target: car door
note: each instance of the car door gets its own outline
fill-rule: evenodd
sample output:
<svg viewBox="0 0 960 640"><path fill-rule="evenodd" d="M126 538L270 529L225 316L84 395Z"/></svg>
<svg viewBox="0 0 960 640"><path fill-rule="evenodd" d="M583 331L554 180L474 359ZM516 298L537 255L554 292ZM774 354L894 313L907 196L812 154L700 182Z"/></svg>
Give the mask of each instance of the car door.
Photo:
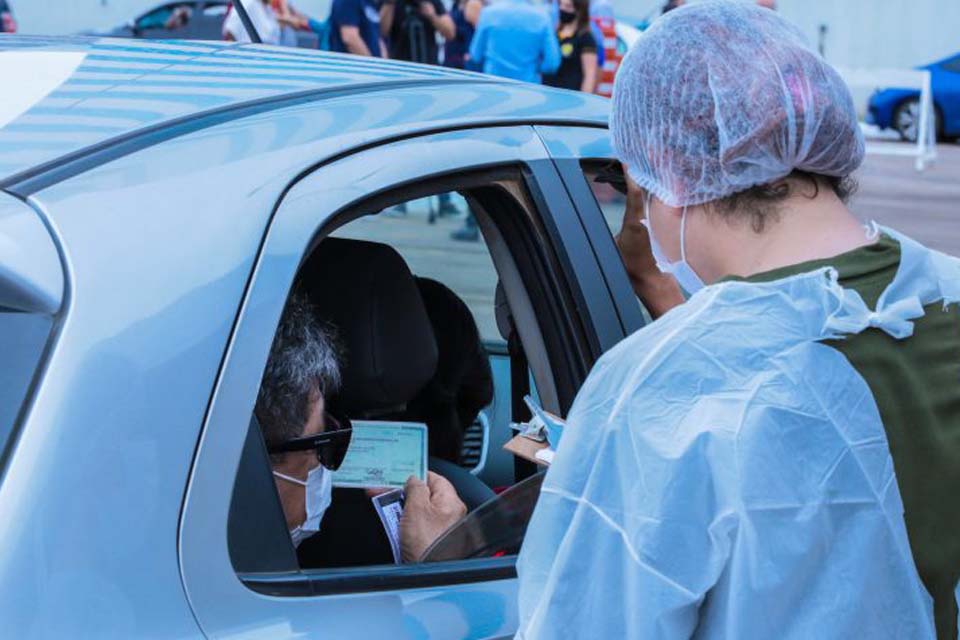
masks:
<svg viewBox="0 0 960 640"><path fill-rule="evenodd" d="M209 636L336 638L509 638L517 630L515 555L425 564L351 568L340 570L300 570L289 564L290 547L284 526L279 528L286 545L284 569L261 563L259 573L240 572L229 529L238 467L243 472L252 411L264 366L282 310L304 256L347 215L367 215L386 204L377 196L399 189L415 191L419 182L430 181L453 188L467 175L501 181L516 180L530 206L527 232L499 229L506 261L532 261L524 285L539 302L528 310L549 348L540 367L531 361L531 370L545 408L565 414L595 358L624 337L624 326L607 281L598 264L596 250L541 139L532 126L513 126L449 132L404 140L346 155L319 167L291 186L276 208L238 317L204 426L184 504L180 535L181 569L187 594L201 628ZM269 553L267 546L254 541L245 548Z"/></svg>

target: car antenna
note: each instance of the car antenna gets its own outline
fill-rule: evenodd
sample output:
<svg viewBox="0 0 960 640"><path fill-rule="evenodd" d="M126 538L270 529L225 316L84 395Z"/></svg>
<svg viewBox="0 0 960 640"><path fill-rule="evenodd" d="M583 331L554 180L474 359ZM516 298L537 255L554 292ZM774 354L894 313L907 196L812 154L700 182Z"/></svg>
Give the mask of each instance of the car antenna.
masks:
<svg viewBox="0 0 960 640"><path fill-rule="evenodd" d="M253 23L242 0L234 0L232 3L233 8L236 10L252 43L261 44L262 40Z"/></svg>

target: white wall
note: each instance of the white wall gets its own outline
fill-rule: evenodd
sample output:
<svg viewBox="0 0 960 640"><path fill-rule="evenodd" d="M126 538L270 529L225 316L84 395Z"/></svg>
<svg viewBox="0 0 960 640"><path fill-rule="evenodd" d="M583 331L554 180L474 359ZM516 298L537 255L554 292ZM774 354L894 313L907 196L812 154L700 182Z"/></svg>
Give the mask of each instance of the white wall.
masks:
<svg viewBox="0 0 960 640"><path fill-rule="evenodd" d="M814 43L818 42L818 31L821 24L828 26L825 53L827 59L833 64L850 67L912 67L932 62L960 51L960 0L780 0L780 11L805 31Z"/></svg>
<svg viewBox="0 0 960 640"><path fill-rule="evenodd" d="M876 67L913 67L960 51L960 0L779 0L779 9L784 16L800 25L814 43L818 42L818 31L821 24L827 24L826 56L834 64L845 66ZM86 29L101 29L124 23L162 0L10 0L23 33L73 33ZM655 14L664 0L612 0L619 14L635 22ZM293 0L298 8L321 18L327 15L331 0Z"/></svg>
<svg viewBox="0 0 960 640"><path fill-rule="evenodd" d="M815 45L819 42L819 28L822 23L828 28L825 44L826 57L835 65L852 67L913 67L937 60L960 51L960 0L778 0L778 9L785 17L799 25ZM655 13L665 3L661 0L612 0L618 14L639 21Z"/></svg>

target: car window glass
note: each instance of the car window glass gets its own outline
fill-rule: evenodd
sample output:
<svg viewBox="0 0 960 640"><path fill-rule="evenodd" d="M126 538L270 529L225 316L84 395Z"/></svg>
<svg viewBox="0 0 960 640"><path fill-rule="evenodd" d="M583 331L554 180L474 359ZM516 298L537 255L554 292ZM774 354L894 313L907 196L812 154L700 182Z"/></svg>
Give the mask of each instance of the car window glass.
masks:
<svg viewBox="0 0 960 640"><path fill-rule="evenodd" d="M626 198L621 189L610 183L622 181L622 172L615 163L602 161L595 162L584 162L582 166L590 187L609 229L614 236L620 232L626 207Z"/></svg>
<svg viewBox="0 0 960 640"><path fill-rule="evenodd" d="M227 5L210 5L203 8L203 15L206 17L223 17L227 14L228 9Z"/></svg>
<svg viewBox="0 0 960 640"><path fill-rule="evenodd" d="M960 56L955 57L942 64L943 69L953 73L960 73Z"/></svg>
<svg viewBox="0 0 960 640"><path fill-rule="evenodd" d="M607 160L585 161L581 165L594 197L609 230L612 236L616 237L621 230L626 209L626 197L624 193L623 175L619 163ZM638 298L637 300L646 323L651 320L650 314L643 303Z"/></svg>
<svg viewBox="0 0 960 640"><path fill-rule="evenodd" d="M388 243L399 253L417 276L441 281L466 303L476 321L482 340L498 343L503 340L497 328L494 310L495 295L498 277L488 250L464 199L455 193L416 200L393 207L376 216L368 216L357 220L335 232L333 237L339 237Z"/></svg>
<svg viewBox="0 0 960 640"><path fill-rule="evenodd" d="M535 500L506 500L498 506L496 493L535 473L535 465L517 467L503 446L516 435L510 427L515 380L510 371L513 361L498 328L495 307L500 276L480 229L487 222L492 201L503 215L524 212L515 190L497 183L474 192L483 204L481 225L463 196L455 193L413 199L349 221L320 242L302 264L293 292L300 298L306 297L318 318L338 335L342 384L339 392L323 397L329 410L351 421L414 422L426 425L430 470L442 475L453 487L469 513L484 505L482 522L507 521L495 541L487 539L482 545L465 545L462 555L446 553L443 562L509 557L518 553ZM322 576L326 570L378 566L385 572L398 562L383 519L377 511L369 490L340 486L335 474L332 498L317 532L296 547L298 566ZM286 504L253 509L239 491L258 484L272 492L271 468L252 469L246 451L234 490L235 507L231 509L231 555L264 549L275 558L282 558L278 545L290 543L282 517ZM245 512L268 513L272 508L276 524L269 533L275 544L251 542ZM257 567L239 572L249 579L268 570L269 562L233 557L234 567ZM251 424L270 442L270 418L259 415ZM422 365L419 354L428 350L426 340L436 344L435 361ZM538 397L534 384L522 384L520 392ZM263 453L258 464L269 467L275 463ZM422 305L422 311L410 314L408 309ZM499 467L487 459L500 456Z"/></svg>
<svg viewBox="0 0 960 640"><path fill-rule="evenodd" d="M4 312L0 309L0 351L3 355L0 365L0 447L7 440L39 362L53 322L48 316L24 313Z"/></svg>
<svg viewBox="0 0 960 640"><path fill-rule="evenodd" d="M163 7L147 14L140 19L137 23L137 27L142 30L155 29L163 28L172 15L173 11L173 7Z"/></svg>

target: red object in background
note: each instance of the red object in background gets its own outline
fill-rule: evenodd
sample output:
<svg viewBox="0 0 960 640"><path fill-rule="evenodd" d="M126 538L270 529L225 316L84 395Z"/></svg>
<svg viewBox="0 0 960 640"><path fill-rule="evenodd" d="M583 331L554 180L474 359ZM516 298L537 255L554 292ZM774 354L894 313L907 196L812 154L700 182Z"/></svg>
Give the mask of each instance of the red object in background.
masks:
<svg viewBox="0 0 960 640"><path fill-rule="evenodd" d="M2 28L0 28L0 32L7 33L15 33L17 30L17 25L15 20L11 12L6 11L2 13Z"/></svg>
<svg viewBox="0 0 960 640"><path fill-rule="evenodd" d="M596 93L607 98L612 96L615 77L623 58L619 51L615 20L608 18L593 18L603 34L604 39L603 46L605 54L605 62L601 71Z"/></svg>

